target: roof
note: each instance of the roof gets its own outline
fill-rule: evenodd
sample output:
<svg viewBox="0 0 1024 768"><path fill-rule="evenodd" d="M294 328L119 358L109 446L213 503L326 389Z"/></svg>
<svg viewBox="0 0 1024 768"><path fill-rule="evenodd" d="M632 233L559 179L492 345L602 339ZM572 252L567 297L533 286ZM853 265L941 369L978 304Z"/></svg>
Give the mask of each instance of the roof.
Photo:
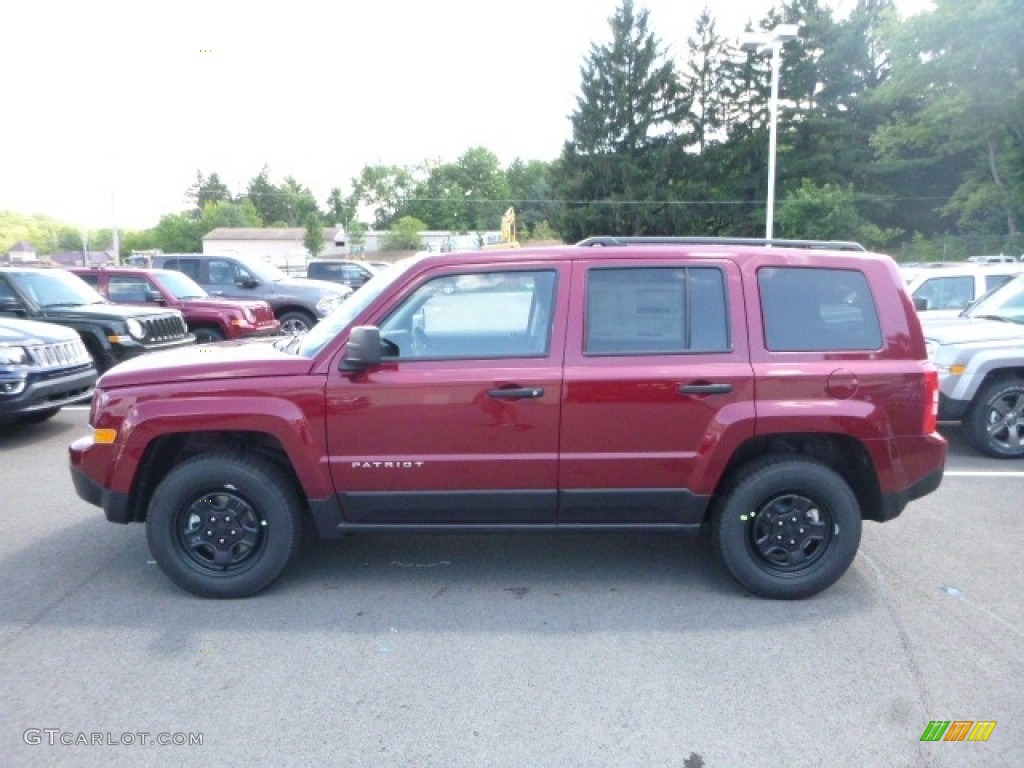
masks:
<svg viewBox="0 0 1024 768"><path fill-rule="evenodd" d="M306 228L241 228L221 227L212 230L201 239L205 241L241 240L258 241L295 241L300 242L306 237ZM323 231L324 239L333 243L335 235L338 231L338 227L324 227Z"/></svg>
<svg viewBox="0 0 1024 768"><path fill-rule="evenodd" d="M18 241L12 245L8 252L36 252L37 248L33 245L23 240L22 241Z"/></svg>

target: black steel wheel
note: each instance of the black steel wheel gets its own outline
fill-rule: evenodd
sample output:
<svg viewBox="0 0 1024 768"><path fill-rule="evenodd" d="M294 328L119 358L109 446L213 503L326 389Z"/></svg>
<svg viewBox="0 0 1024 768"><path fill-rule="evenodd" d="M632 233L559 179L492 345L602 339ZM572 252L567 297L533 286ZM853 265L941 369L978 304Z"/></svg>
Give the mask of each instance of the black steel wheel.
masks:
<svg viewBox="0 0 1024 768"><path fill-rule="evenodd" d="M147 538L151 552L162 571L178 586L200 596L229 598L246 597L261 591L279 577L296 552L301 541L301 503L288 478L278 467L264 459L216 453L194 457L172 470L156 489L147 510Z"/></svg>
<svg viewBox="0 0 1024 768"><path fill-rule="evenodd" d="M861 535L861 515L856 497L844 479L825 464L808 459L776 456L760 459L742 469L722 493L713 511L712 532L722 558L735 579L750 591L762 596L777 599L793 599L811 596L829 587L845 573L856 555Z"/></svg>
<svg viewBox="0 0 1024 768"><path fill-rule="evenodd" d="M994 381L984 386L977 396L965 419L966 433L972 444L981 452L995 458L1010 459L1024 457L1024 381L1015 378Z"/></svg>

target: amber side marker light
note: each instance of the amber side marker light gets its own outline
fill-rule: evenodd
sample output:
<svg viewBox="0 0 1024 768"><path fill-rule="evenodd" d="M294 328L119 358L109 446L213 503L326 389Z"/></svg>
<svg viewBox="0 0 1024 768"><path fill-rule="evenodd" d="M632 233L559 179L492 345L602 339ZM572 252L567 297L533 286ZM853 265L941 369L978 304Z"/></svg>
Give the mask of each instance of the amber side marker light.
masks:
<svg viewBox="0 0 1024 768"><path fill-rule="evenodd" d="M93 437L94 443L101 444L111 444L115 442L117 434L116 430L110 429L93 429Z"/></svg>

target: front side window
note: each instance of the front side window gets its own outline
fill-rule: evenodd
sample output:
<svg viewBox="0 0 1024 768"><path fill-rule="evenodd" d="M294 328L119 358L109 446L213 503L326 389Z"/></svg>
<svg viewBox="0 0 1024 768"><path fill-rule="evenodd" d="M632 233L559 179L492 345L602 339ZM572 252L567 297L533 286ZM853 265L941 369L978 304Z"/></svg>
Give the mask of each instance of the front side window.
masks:
<svg viewBox="0 0 1024 768"><path fill-rule="evenodd" d="M772 268L760 268L758 275L766 348L774 351L877 350L881 345L882 339L876 306L864 274L856 270L813 268Z"/></svg>
<svg viewBox="0 0 1024 768"><path fill-rule="evenodd" d="M477 359L545 356L548 352L556 273L552 271L503 271L446 275L425 282L399 305L380 326L388 357L405 359Z"/></svg>
<svg viewBox="0 0 1024 768"><path fill-rule="evenodd" d="M213 259L208 262L209 283L213 285L225 285L232 286L236 284L236 280L241 279L248 279L249 275L241 268L229 261L217 259Z"/></svg>
<svg viewBox="0 0 1024 768"><path fill-rule="evenodd" d="M627 355L723 352L730 350L723 272L716 267L653 267L631 268L596 268L588 273L585 353L589 355Z"/></svg>
<svg viewBox="0 0 1024 768"><path fill-rule="evenodd" d="M913 293L913 299L926 299L928 310L963 309L974 297L974 276L961 276L934 277L924 281Z"/></svg>

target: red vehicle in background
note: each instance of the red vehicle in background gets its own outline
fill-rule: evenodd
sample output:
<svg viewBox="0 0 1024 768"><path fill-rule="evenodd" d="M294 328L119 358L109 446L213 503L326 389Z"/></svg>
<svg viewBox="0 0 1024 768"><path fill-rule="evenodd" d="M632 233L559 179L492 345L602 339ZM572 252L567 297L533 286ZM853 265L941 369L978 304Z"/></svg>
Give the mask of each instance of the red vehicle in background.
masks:
<svg viewBox="0 0 1024 768"><path fill-rule="evenodd" d="M173 308L182 312L190 332L194 334L198 343L211 343L233 339L274 335L280 332L280 324L268 303L261 300L228 299L211 297L205 290L186 275L178 271L130 267L96 267L69 269L114 303L141 305L158 305Z"/></svg>

